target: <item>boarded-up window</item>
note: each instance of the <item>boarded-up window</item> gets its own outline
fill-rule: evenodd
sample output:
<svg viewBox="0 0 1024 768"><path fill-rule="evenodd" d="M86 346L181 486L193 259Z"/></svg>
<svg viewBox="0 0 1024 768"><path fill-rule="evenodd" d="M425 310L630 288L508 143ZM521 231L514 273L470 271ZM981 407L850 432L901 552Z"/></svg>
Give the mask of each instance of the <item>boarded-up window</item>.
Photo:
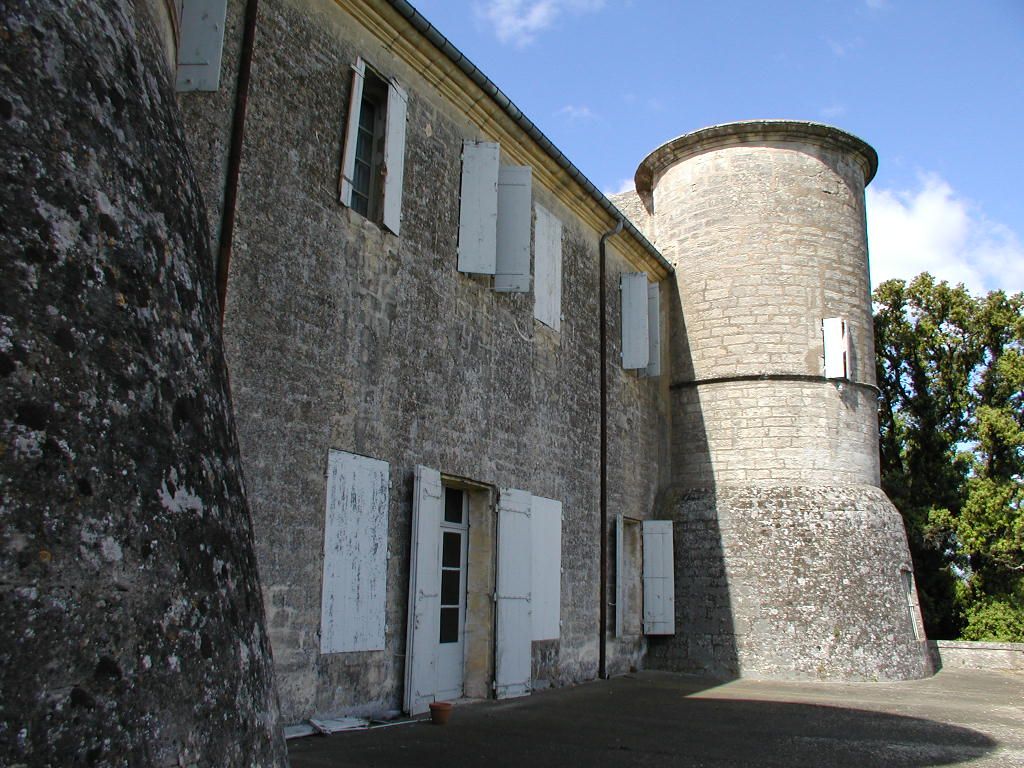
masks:
<svg viewBox="0 0 1024 768"><path fill-rule="evenodd" d="M825 377L829 379L851 379L851 352L849 326L844 318L823 318L822 325L824 352L824 365Z"/></svg>
<svg viewBox="0 0 1024 768"><path fill-rule="evenodd" d="M645 369L649 363L648 300L647 277L644 272L623 274L620 281L621 301L622 364L624 369Z"/></svg>
<svg viewBox="0 0 1024 768"><path fill-rule="evenodd" d="M465 141L463 145L458 248L458 269L463 272L494 275L496 269L497 217L498 211L499 144L490 142Z"/></svg>
<svg viewBox="0 0 1024 768"><path fill-rule="evenodd" d="M219 84L227 4L227 0L184 0L177 10L180 14L178 57L176 80L176 90L180 92L197 91L218 91Z"/></svg>
<svg viewBox="0 0 1024 768"><path fill-rule="evenodd" d="M530 244L531 222L532 176L530 166L502 166L499 171L498 189L497 244L494 290L501 292L528 292L530 288Z"/></svg>
<svg viewBox="0 0 1024 768"><path fill-rule="evenodd" d="M383 650L385 641L385 623L389 486L389 465L385 462L332 449L328 459L326 520L325 524L320 653Z"/></svg>
<svg viewBox="0 0 1024 768"><path fill-rule="evenodd" d="M535 295L534 316L538 320L556 331L560 331L562 279L562 222L542 206L536 204L535 259Z"/></svg>
<svg viewBox="0 0 1024 768"><path fill-rule="evenodd" d="M561 551L561 529L562 505L559 501L533 496L531 504L531 557L529 569L532 576L532 640L559 639L560 633Z"/></svg>

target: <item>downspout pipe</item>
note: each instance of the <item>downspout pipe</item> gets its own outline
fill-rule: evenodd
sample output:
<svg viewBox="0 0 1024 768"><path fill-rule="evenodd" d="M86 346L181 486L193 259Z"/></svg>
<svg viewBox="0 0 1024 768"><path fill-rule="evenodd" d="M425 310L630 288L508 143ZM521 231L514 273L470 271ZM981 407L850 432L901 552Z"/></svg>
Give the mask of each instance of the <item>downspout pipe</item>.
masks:
<svg viewBox="0 0 1024 768"><path fill-rule="evenodd" d="M242 150L258 11L258 0L248 0L245 12L242 44L236 83L235 104L233 116L219 240L216 280L220 322L223 328L226 302L228 275L232 250Z"/></svg>
<svg viewBox="0 0 1024 768"><path fill-rule="evenodd" d="M600 548L599 665L598 675L600 679L607 679L607 653L606 649L608 602L608 496L607 492L608 452L607 410L608 404L607 317L607 292L606 288L607 260L606 240L624 230L624 220L620 215L615 227L602 235L599 242L599 284L598 299L599 309L600 381L600 468L599 472Z"/></svg>

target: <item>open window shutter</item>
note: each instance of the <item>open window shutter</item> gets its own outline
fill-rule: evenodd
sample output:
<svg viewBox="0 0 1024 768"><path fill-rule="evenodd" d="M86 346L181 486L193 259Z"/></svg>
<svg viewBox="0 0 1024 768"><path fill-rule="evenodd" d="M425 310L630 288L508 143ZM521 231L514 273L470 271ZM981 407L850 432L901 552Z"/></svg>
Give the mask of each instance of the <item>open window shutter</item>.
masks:
<svg viewBox="0 0 1024 768"><path fill-rule="evenodd" d="M384 158L383 224L390 232L399 235L403 186L407 104L407 92L392 78L388 88Z"/></svg>
<svg viewBox="0 0 1024 768"><path fill-rule="evenodd" d="M822 323L824 350L825 377L829 379L840 379L849 378L850 340L846 321L842 318L824 318Z"/></svg>
<svg viewBox="0 0 1024 768"><path fill-rule="evenodd" d="M496 601L495 696L500 699L526 695L531 689L532 626L531 605L531 495L525 491L513 489L502 489L498 505L498 529Z"/></svg>
<svg viewBox="0 0 1024 768"><path fill-rule="evenodd" d="M647 367L649 354L648 321L648 303L647 278L645 272L622 274L620 284L622 312L621 326L622 338L622 364L624 369L639 369Z"/></svg>
<svg viewBox="0 0 1024 768"><path fill-rule="evenodd" d="M624 594L625 588L624 580L625 558L624 554L625 538L625 523L624 516L620 514L616 518L616 533L615 548L616 566L615 589L615 620L614 631L616 637L622 637L624 633L624 606L625 598Z"/></svg>
<svg viewBox="0 0 1024 768"><path fill-rule="evenodd" d="M535 275L534 284L535 298L534 315L538 320L556 331L560 330L561 308L562 248L562 225L560 220L540 205L536 205L535 256Z"/></svg>
<svg viewBox="0 0 1024 768"><path fill-rule="evenodd" d="M408 620L406 645L404 707L411 716L427 711L436 691L436 659L439 634L440 588L440 573L439 552L443 494L440 473L436 470L417 465L415 469L415 482L412 527Z"/></svg>
<svg viewBox="0 0 1024 768"><path fill-rule="evenodd" d="M674 580L674 559L672 521L644 521L642 526L643 544L643 600L644 634L649 635L670 635L675 633Z"/></svg>
<svg viewBox="0 0 1024 768"><path fill-rule="evenodd" d="M342 157L342 164L340 184L340 202L346 206L350 206L353 187L352 183L355 167L356 144L358 133L358 126L365 76L365 63L361 58L357 58L353 66L353 71Z"/></svg>
<svg viewBox="0 0 1024 768"><path fill-rule="evenodd" d="M496 270L497 192L499 168L499 144L488 142L465 141L463 147L458 251L458 270L468 273L494 274Z"/></svg>
<svg viewBox="0 0 1024 768"><path fill-rule="evenodd" d="M498 185L498 210L496 230L497 245L494 290L501 292L528 292L530 288L530 255L532 176L530 166L504 166L499 168Z"/></svg>
<svg viewBox="0 0 1024 768"><path fill-rule="evenodd" d="M385 647L385 622L389 488L389 465L385 462L340 451L330 451L328 461L326 521L325 526L320 649L321 653L381 650Z"/></svg>
<svg viewBox="0 0 1024 768"><path fill-rule="evenodd" d="M649 283L647 287L648 293L648 340L649 357L646 371L647 375L653 377L659 376L661 372L661 341L660 334L661 330L660 313L660 285L656 283Z"/></svg>
<svg viewBox="0 0 1024 768"><path fill-rule="evenodd" d="M543 640L558 639L560 635L561 548L562 505L559 501L533 496L531 503L531 574L532 640Z"/></svg>
<svg viewBox="0 0 1024 768"><path fill-rule="evenodd" d="M219 87L226 13L227 0L185 0L180 7L180 39L176 79L176 90L180 92L197 91L217 91Z"/></svg>

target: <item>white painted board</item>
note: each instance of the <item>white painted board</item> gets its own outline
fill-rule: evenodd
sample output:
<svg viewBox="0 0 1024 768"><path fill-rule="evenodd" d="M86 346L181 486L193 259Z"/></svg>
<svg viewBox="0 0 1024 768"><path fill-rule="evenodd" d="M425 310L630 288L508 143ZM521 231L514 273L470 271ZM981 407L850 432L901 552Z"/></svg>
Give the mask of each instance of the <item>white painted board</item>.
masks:
<svg viewBox="0 0 1024 768"><path fill-rule="evenodd" d="M643 614L644 634L649 635L671 635L675 633L674 580L674 558L672 521L644 521L642 525L643 547Z"/></svg>
<svg viewBox="0 0 1024 768"><path fill-rule="evenodd" d="M531 226L532 174L530 166L503 166L499 168L498 187L498 212L496 230L497 245L494 289L499 292L528 292L530 288L530 248Z"/></svg>
<svg viewBox="0 0 1024 768"><path fill-rule="evenodd" d="M400 234L401 210L403 187L407 105L407 93L399 83L392 78L388 88L384 157L383 226L396 235Z"/></svg>
<svg viewBox="0 0 1024 768"><path fill-rule="evenodd" d="M440 474L437 470L418 465L415 468L415 480L411 540L411 557L403 707L410 716L426 712L434 698L436 687L440 605L440 527L443 505L443 491Z"/></svg>
<svg viewBox="0 0 1024 768"><path fill-rule="evenodd" d="M463 145L458 250L458 270L468 273L494 274L496 269L497 212L499 161L499 144L491 142L465 141Z"/></svg>
<svg viewBox="0 0 1024 768"><path fill-rule="evenodd" d="M342 163L340 185L340 202L347 207L351 207L351 198L352 194L359 120L365 77L365 62L358 57L352 67L352 81L349 96L348 109L342 157Z"/></svg>
<svg viewBox="0 0 1024 768"><path fill-rule="evenodd" d="M501 489L498 506L498 531L496 601L495 693L498 699L527 695L530 691L532 679L531 661L532 657L531 572L531 495L527 492L515 489Z"/></svg>
<svg viewBox="0 0 1024 768"><path fill-rule="evenodd" d="M649 359L647 275L643 272L622 274L620 280L621 304L622 367L626 369L646 369Z"/></svg>
<svg viewBox="0 0 1024 768"><path fill-rule="evenodd" d="M531 507L531 574L532 640L543 640L558 639L560 635L561 555L561 539L562 505L560 501L532 496Z"/></svg>
<svg viewBox="0 0 1024 768"><path fill-rule="evenodd" d="M176 78L176 90L180 92L201 91L211 92L219 90L219 84L226 16L227 0L184 0L180 7L180 32Z"/></svg>
<svg viewBox="0 0 1024 768"><path fill-rule="evenodd" d="M614 624L614 634L616 638L624 636L624 618L625 586L624 581L625 559L625 523L624 516L620 514L616 516L615 563L615 601Z"/></svg>
<svg viewBox="0 0 1024 768"><path fill-rule="evenodd" d="M536 216L535 239L535 270L534 289L535 293L534 314L535 318L556 331L560 331L562 282L562 222L553 214L538 203L535 207Z"/></svg>
<svg viewBox="0 0 1024 768"><path fill-rule="evenodd" d="M333 449L328 458L326 519L325 523L320 652L324 654L355 651L382 650L385 646L385 632L389 479L389 466L386 462Z"/></svg>

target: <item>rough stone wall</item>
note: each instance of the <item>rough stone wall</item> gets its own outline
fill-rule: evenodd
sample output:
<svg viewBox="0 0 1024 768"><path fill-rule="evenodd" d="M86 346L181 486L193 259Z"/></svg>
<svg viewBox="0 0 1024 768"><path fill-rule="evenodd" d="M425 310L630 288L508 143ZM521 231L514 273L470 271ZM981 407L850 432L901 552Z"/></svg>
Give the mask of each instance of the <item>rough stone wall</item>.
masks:
<svg viewBox="0 0 1024 768"><path fill-rule="evenodd" d="M864 170L842 153L794 146L738 146L702 154L670 167L657 177L653 193L660 247L670 260L677 260L682 323L673 330L673 383L768 374L822 376L822 317L847 316L853 330L853 381L873 385L875 380L863 207ZM763 471L780 466L770 454L775 445L785 454L781 469L807 468L806 482L878 483L876 406L869 389L858 393L838 392L835 384L774 382L728 390L717 384L700 386L699 391L676 395L684 409L696 399L710 406L703 428L712 447L721 444L727 453L702 455L689 450L682 462L697 469L710 459L717 481L744 479L734 470ZM728 409L742 405L742 424L730 419Z"/></svg>
<svg viewBox="0 0 1024 768"><path fill-rule="evenodd" d="M688 671L781 678L898 679L928 674L925 646L914 637L901 569L910 563L902 520L878 488L877 422L863 196L869 150L832 128L768 121L717 127L671 141L647 157L637 174L641 198L652 204L656 244L675 266L679 300L672 310L673 487L660 502L661 514L675 520L677 636L652 645L651 663ZM843 315L852 329L852 383L823 380L821 318Z"/></svg>
<svg viewBox="0 0 1024 768"><path fill-rule="evenodd" d="M901 572L911 568L901 516L879 489L869 486L765 487L720 485L713 494L681 489L665 494L663 512L675 522L676 563L676 623L683 631L675 638L652 640L650 653L653 666L684 672L772 679L899 680L931 674L925 641L916 639Z"/></svg>
<svg viewBox="0 0 1024 768"><path fill-rule="evenodd" d="M534 198L563 221L563 328L557 334L533 320L533 294L495 294L487 280L459 273L455 267L462 140L482 137L478 129L332 3L315 0L264 0L261 9L249 104L225 334L244 467L254 511L258 552L285 720L293 721L318 713L370 711L397 707L402 700L413 466L417 463L498 487L518 488L563 502L562 632L560 642L536 644L534 666L537 677L556 685L593 678L597 672L599 532L597 233L582 225L566 207L535 184ZM391 464L386 650L378 652L320 655L319 637L326 461L330 447L371 456ZM359 54L386 76L396 76L409 91L402 230L400 239L337 203L337 181L352 63ZM612 410L611 479L617 508L635 517L648 517L668 453L666 385L617 370L611 385ZM631 268L613 255L608 274L610 361L618 361L618 276ZM192 151L204 152L211 121L189 122ZM214 175L205 183L217 193Z"/></svg>
<svg viewBox="0 0 1024 768"><path fill-rule="evenodd" d="M709 488L719 483L756 482L829 484L878 482L879 468L875 393L871 389L821 382L810 386L804 382L748 380L718 383L712 386L678 386L672 390L674 413L673 447L676 458L675 481L688 487Z"/></svg>
<svg viewBox="0 0 1024 768"><path fill-rule="evenodd" d="M91 2L0 3L0 163L5 181L0 188L0 390L2 504L0 514L0 761L5 765L284 765L286 758L280 731L248 510L243 489L222 357L203 205L188 161L164 52L144 5L118 0Z"/></svg>

